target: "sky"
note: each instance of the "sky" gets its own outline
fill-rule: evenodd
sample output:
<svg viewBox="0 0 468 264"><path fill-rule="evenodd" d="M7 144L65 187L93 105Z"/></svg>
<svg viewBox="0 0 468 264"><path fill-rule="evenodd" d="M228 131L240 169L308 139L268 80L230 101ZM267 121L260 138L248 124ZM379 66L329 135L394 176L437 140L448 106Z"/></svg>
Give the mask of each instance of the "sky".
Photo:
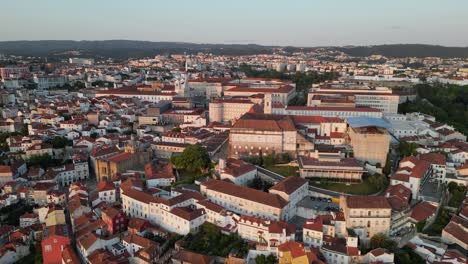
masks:
<svg viewBox="0 0 468 264"><path fill-rule="evenodd" d="M15 0L2 2L0 14L0 40L102 40L117 39L225 44L230 43L252 43L266 45L316 46L366 45L412 43L452 46L468 46L468 0L281 0L101 0Z"/></svg>

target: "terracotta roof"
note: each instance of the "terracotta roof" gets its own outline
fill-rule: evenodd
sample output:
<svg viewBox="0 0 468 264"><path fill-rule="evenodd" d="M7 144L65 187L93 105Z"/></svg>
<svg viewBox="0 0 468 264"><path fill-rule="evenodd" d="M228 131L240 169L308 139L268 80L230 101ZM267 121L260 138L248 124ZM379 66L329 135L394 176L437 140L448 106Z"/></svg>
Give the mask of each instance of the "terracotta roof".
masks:
<svg viewBox="0 0 468 264"><path fill-rule="evenodd" d="M251 129L263 131L296 131L295 125L291 118L291 117L283 115L275 115L252 113L246 113L235 123L232 129Z"/></svg>
<svg viewBox="0 0 468 264"><path fill-rule="evenodd" d="M443 230L442 237L444 237L444 232L445 232L451 235L465 244L465 247L468 243L468 230L467 232L468 226L468 220L466 220L458 216L454 215L449 223ZM459 245L462 246L464 245Z"/></svg>
<svg viewBox="0 0 468 264"><path fill-rule="evenodd" d="M264 192L246 187L236 185L225 181L215 180L210 180L202 184L208 189L223 193L229 195L237 197L255 202L267 205L273 207L282 209L289 203L278 195Z"/></svg>
<svg viewBox="0 0 468 264"><path fill-rule="evenodd" d="M63 264L80 264L81 262L80 260L73 249L69 246L68 246L64 248L62 252L62 260Z"/></svg>
<svg viewBox="0 0 468 264"><path fill-rule="evenodd" d="M297 233L296 232L296 226L283 221L272 221L269 226L268 229L269 229L269 233L274 233L279 234L283 233L283 231L284 229L287 236Z"/></svg>
<svg viewBox="0 0 468 264"><path fill-rule="evenodd" d="M121 240L129 244L135 244L141 247L145 248L153 245L157 245L157 243L153 241L138 235L134 234L130 234L126 236Z"/></svg>
<svg viewBox="0 0 468 264"><path fill-rule="evenodd" d="M291 176L284 179L273 186L268 190L273 190L283 192L289 195L301 187L308 184L308 182L304 179L300 177L296 176Z"/></svg>
<svg viewBox="0 0 468 264"><path fill-rule="evenodd" d="M306 255L306 252L304 248L303 244L300 243L295 241L290 240L279 245L278 247L278 251L283 252L290 252L293 258L298 258Z"/></svg>
<svg viewBox="0 0 468 264"><path fill-rule="evenodd" d="M117 163L125 161L130 159L134 157L135 155L134 153L124 152L120 153L119 153L106 158L104 159L108 161Z"/></svg>
<svg viewBox="0 0 468 264"><path fill-rule="evenodd" d="M377 208L384 209L391 209L391 207L386 198L382 196L346 196L346 202L348 207L351 208L372 208L379 209Z"/></svg>
<svg viewBox="0 0 468 264"><path fill-rule="evenodd" d="M112 207L107 207L102 210L102 214L105 215L110 218L113 219L117 216L122 213L118 210Z"/></svg>
<svg viewBox="0 0 468 264"><path fill-rule="evenodd" d="M148 204L152 202L156 203L157 201L156 197L154 197L151 195L144 192L140 191L130 188L123 190L123 195L127 196L135 200Z"/></svg>
<svg viewBox="0 0 468 264"><path fill-rule="evenodd" d="M427 219L436 214L437 207L428 202L422 202L413 207L411 217L412 218L418 222L419 222Z"/></svg>
<svg viewBox="0 0 468 264"><path fill-rule="evenodd" d="M180 261L181 263L202 264L210 264L213 260L214 258L210 256L196 253L182 249L180 251L175 254L172 258L172 259Z"/></svg>
<svg viewBox="0 0 468 264"><path fill-rule="evenodd" d="M224 169L224 173L237 177L245 174L254 170L256 170L256 166L253 165L249 163L245 162L241 160L229 158L226 162L226 168Z"/></svg>
<svg viewBox="0 0 468 264"><path fill-rule="evenodd" d="M440 153L425 153L427 154L422 154L418 157L422 160L424 160L431 163L431 164L446 165L446 157L444 154Z"/></svg>
<svg viewBox="0 0 468 264"><path fill-rule="evenodd" d="M97 186L97 191L100 192L104 191L115 190L115 187L113 183L108 181L100 181Z"/></svg>
<svg viewBox="0 0 468 264"><path fill-rule="evenodd" d="M12 170L10 166L2 165L0 165L0 173L12 173Z"/></svg>
<svg viewBox="0 0 468 264"><path fill-rule="evenodd" d="M131 218L128 223L128 228L131 229L135 229L139 231L143 231L143 229L142 228L146 225L150 223L146 220L139 218L133 217L135 218Z"/></svg>
<svg viewBox="0 0 468 264"><path fill-rule="evenodd" d="M96 234L92 233L89 233L83 236L79 239L78 239L77 243L81 245L85 250L87 250L99 240L99 239Z"/></svg>
<svg viewBox="0 0 468 264"><path fill-rule="evenodd" d="M206 213L204 209L192 209L188 207L174 207L170 212L175 215L188 221L191 221L200 217L203 215L207 214Z"/></svg>

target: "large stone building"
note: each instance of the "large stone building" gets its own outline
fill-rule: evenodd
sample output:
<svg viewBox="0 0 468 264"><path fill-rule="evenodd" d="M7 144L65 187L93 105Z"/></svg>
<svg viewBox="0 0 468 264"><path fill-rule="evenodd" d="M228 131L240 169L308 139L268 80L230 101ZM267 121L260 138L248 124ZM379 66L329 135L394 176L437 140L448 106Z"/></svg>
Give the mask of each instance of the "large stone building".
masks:
<svg viewBox="0 0 468 264"><path fill-rule="evenodd" d="M237 157L264 154L272 154L287 153L292 156L296 156L297 152L306 151L313 149L313 143L309 142L304 136L297 132L295 125L291 117L283 115L260 114L254 113L246 113L234 124L230 131L229 141L230 153L230 157Z"/></svg>
<svg viewBox="0 0 468 264"><path fill-rule="evenodd" d="M309 92L307 106L338 106L347 107L351 106L360 107L370 107L378 109L385 113L398 113L399 95L393 93L391 89L384 87L371 88L364 86L358 86L343 84L326 84L319 87L312 88Z"/></svg>
<svg viewBox="0 0 468 264"><path fill-rule="evenodd" d="M109 180L118 173L122 173L130 169L134 169L143 168L145 164L149 162L149 152L136 152L134 146L126 146L125 151L108 157L96 160L96 177L98 181Z"/></svg>
<svg viewBox="0 0 468 264"><path fill-rule="evenodd" d="M340 196L340 209L343 211L346 222L346 227L354 230L359 237L365 241L367 241L376 234L381 233L387 234L390 230L391 218L391 211L392 209L386 197L382 196Z"/></svg>
<svg viewBox="0 0 468 264"><path fill-rule="evenodd" d="M380 162L381 168L385 166L391 138L386 128L386 123L380 118L357 117L355 118L349 118L347 121L349 125L348 130L348 136L349 144L353 147L354 157L358 160L375 165Z"/></svg>
<svg viewBox="0 0 468 264"><path fill-rule="evenodd" d="M245 97L241 97L237 98L221 98L215 100L209 104L209 122L218 122L225 123L234 121L240 118L241 116L250 111L255 104L262 101L262 98L258 99Z"/></svg>

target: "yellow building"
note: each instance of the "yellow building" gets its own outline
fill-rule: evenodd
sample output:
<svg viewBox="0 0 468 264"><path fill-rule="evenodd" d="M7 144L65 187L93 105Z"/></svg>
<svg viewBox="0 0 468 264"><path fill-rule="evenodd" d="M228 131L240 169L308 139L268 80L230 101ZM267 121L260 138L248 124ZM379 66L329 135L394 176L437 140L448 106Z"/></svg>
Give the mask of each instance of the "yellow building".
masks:
<svg viewBox="0 0 468 264"><path fill-rule="evenodd" d="M45 220L46 221L46 225L47 227L49 226L62 225L66 224L64 211L61 207L57 206L54 206L50 207Z"/></svg>
<svg viewBox="0 0 468 264"><path fill-rule="evenodd" d="M314 263L319 264L323 264L324 262L318 259L316 253L311 251L311 249L298 242L294 241L288 241L278 246L278 258L279 264L309 264Z"/></svg>

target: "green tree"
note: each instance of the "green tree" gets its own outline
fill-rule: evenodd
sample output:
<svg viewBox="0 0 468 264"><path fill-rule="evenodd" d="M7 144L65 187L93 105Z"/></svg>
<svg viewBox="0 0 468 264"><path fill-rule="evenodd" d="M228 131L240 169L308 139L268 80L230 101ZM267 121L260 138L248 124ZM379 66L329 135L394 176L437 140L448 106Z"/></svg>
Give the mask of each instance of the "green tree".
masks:
<svg viewBox="0 0 468 264"><path fill-rule="evenodd" d="M370 241L369 245L371 249L382 248L386 249L390 251L394 252L397 247L397 243L394 241L388 238L385 234L381 233L378 233L371 238Z"/></svg>
<svg viewBox="0 0 468 264"><path fill-rule="evenodd" d="M418 146L416 143L410 143L405 141L401 141L398 147L398 150L401 156L405 157L410 156L416 155L417 153L416 148L417 150Z"/></svg>
<svg viewBox="0 0 468 264"><path fill-rule="evenodd" d="M64 148L64 147L72 145L73 143L72 141L64 137L59 136L55 136L51 141L53 148Z"/></svg>
<svg viewBox="0 0 468 264"><path fill-rule="evenodd" d="M255 263L258 264L273 264L277 263L277 260L275 256L274 255L270 255L266 256L262 254L263 255L258 255L255 259Z"/></svg>
<svg viewBox="0 0 468 264"><path fill-rule="evenodd" d="M406 246L405 246L395 254L395 263L398 264L425 264L426 262L425 260L413 251L410 247Z"/></svg>
<svg viewBox="0 0 468 264"><path fill-rule="evenodd" d="M200 144L196 144L186 148L181 155L172 157L172 161L173 165L178 168L188 170L186 171L192 172L201 171L201 172L205 171L209 168L211 161L209 156L205 148L203 148Z"/></svg>

